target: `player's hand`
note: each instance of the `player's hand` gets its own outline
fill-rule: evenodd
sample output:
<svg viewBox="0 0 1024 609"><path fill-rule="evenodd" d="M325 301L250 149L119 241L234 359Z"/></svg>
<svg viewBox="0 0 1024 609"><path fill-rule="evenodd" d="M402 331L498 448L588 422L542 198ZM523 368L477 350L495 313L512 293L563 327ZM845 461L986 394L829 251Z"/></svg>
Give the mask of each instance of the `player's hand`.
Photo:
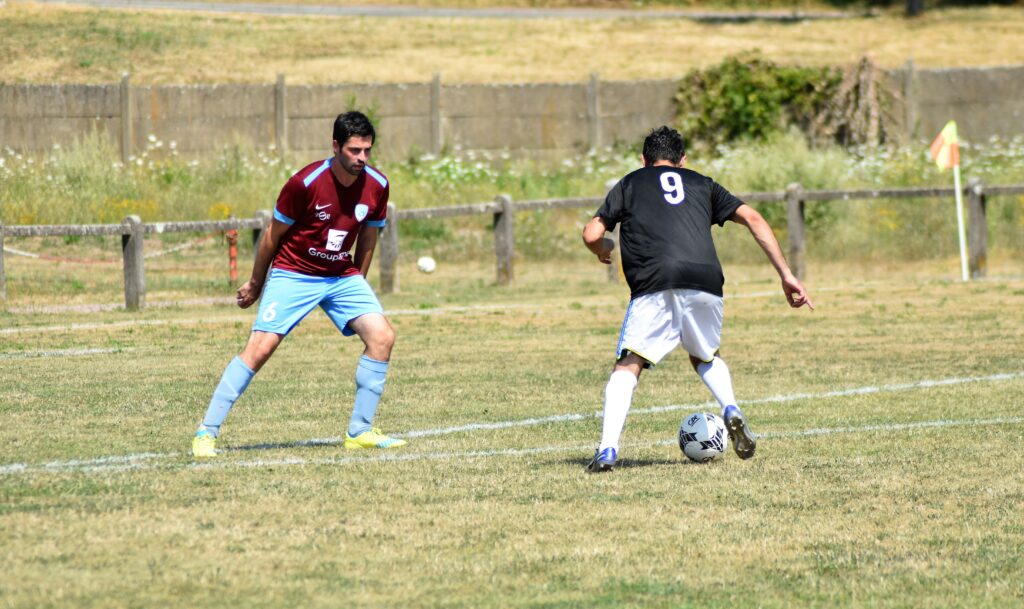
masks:
<svg viewBox="0 0 1024 609"><path fill-rule="evenodd" d="M615 240L605 237L602 241L602 246L600 252L596 255L599 261L605 264L611 264L611 255L615 248Z"/></svg>
<svg viewBox="0 0 1024 609"><path fill-rule="evenodd" d="M787 299L791 307L796 308L806 305L810 310L814 310L813 304L804 287L798 279L792 275L783 276L782 286Z"/></svg>
<svg viewBox="0 0 1024 609"><path fill-rule="evenodd" d="M250 307L259 298L261 285L251 279L237 290L236 297L236 302L239 307L243 309Z"/></svg>

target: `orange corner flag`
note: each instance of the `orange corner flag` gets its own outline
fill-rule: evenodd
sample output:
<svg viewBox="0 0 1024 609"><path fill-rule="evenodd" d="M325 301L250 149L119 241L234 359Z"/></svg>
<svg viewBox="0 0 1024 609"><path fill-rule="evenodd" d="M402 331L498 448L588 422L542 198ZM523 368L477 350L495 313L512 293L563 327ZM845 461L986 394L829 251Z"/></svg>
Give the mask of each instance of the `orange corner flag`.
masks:
<svg viewBox="0 0 1024 609"><path fill-rule="evenodd" d="M949 121L931 145L930 150L933 159L940 170L950 169L959 165L959 150L957 133L957 129L955 121Z"/></svg>

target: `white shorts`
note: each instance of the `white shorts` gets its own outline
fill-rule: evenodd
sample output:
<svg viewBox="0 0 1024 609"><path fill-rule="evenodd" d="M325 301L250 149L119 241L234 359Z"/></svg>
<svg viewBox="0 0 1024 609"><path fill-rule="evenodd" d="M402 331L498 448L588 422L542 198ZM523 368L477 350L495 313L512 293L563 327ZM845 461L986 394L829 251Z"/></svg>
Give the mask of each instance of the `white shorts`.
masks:
<svg viewBox="0 0 1024 609"><path fill-rule="evenodd" d="M670 289L637 297L630 302L623 324L616 352L616 359L620 359L627 350L644 359L652 365L656 364L680 344L691 355L705 362L711 361L719 349L723 317L723 298L694 289Z"/></svg>

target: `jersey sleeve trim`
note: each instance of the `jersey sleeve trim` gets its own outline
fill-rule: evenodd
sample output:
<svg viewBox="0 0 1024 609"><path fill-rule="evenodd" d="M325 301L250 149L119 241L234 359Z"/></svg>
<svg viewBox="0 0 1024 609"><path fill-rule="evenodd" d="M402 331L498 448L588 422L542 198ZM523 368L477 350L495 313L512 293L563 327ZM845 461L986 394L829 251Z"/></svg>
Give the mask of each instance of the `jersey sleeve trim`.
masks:
<svg viewBox="0 0 1024 609"><path fill-rule="evenodd" d="M279 221L290 226L295 224L295 220L283 214L275 208L273 215L274 219Z"/></svg>
<svg viewBox="0 0 1024 609"><path fill-rule="evenodd" d="M386 226L386 219L381 219L379 220L369 220L365 222L365 226L374 227L380 228Z"/></svg>
<svg viewBox="0 0 1024 609"><path fill-rule="evenodd" d="M369 176L373 178L383 187L387 187L388 183L387 179L380 173L367 164L364 169L364 170Z"/></svg>
<svg viewBox="0 0 1024 609"><path fill-rule="evenodd" d="M330 167L330 159L325 159L322 165L308 175L303 181L304 186L308 188L313 181L326 170Z"/></svg>

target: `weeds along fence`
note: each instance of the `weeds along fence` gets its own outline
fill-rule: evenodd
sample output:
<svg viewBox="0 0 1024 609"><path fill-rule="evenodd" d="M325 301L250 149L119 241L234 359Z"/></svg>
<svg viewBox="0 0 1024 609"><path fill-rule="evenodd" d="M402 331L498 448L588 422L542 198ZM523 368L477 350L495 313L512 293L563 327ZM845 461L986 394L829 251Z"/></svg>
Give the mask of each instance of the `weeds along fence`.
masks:
<svg viewBox="0 0 1024 609"><path fill-rule="evenodd" d="M596 209L604 199L600 197L592 197L515 201L507 195L498 195L493 202L419 209L401 210L389 203L388 222L381 234L379 254L380 292L389 294L399 289L398 263L402 222L410 220L437 220L459 216L488 215L493 216L496 284L510 285L514 277L514 217L517 212L581 208ZM250 230L254 246L270 223L270 212L261 210L254 218L216 221L143 223L138 216L128 216L119 224L87 225L0 225L0 305L6 306L6 283L4 267L4 239L14 237L121 235L122 244L125 307L134 311L145 306L145 275L143 249L146 235L179 232L207 233L217 231ZM871 199L954 198L954 188L901 188L858 190L805 190L798 184L791 184L785 191L737 194L745 202L785 202L788 228L788 260L797 277L806 277L805 204L809 202L866 200ZM964 189L967 212L968 267L971 277L980 278L986 275L988 234L986 214L987 196L1024 195L1024 185L986 186L976 179L970 179ZM619 273L612 271L608 276L614 280Z"/></svg>

